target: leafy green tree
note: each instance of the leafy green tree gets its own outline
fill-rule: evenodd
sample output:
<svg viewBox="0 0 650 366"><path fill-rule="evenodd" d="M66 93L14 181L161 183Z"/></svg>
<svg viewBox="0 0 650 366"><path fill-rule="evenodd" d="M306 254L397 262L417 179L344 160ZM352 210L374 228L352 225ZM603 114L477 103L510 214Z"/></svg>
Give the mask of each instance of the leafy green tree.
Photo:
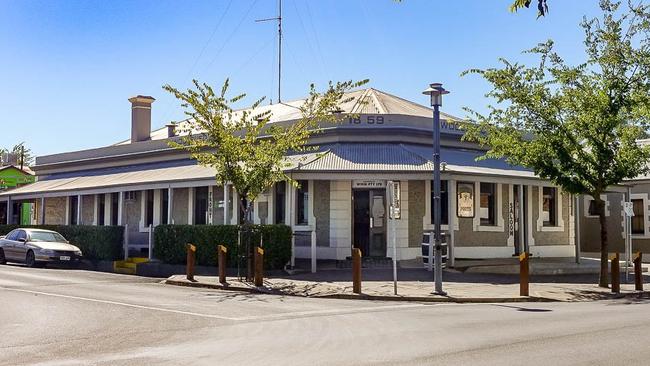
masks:
<svg viewBox="0 0 650 366"><path fill-rule="evenodd" d="M497 102L489 108L489 113L481 114L468 109L475 124L469 127L464 139L488 146L487 158L504 158L510 163L525 166L572 194L593 196L600 223L601 257L600 286L608 287L607 268L608 244L607 220L601 195L607 192L608 188L647 172L650 147L637 144L649 126L650 112L650 17L648 5L629 5L626 12L619 11L620 2L603 0L599 3L603 13L600 19L583 20L581 24L585 34L586 61L576 66L569 65L554 50L552 41L540 44L528 52L540 57L539 64L531 68L501 59L502 67L498 68L468 70L464 73L480 74L493 88L486 96Z"/></svg>
<svg viewBox="0 0 650 366"><path fill-rule="evenodd" d="M515 12L522 8L529 8L532 2L531 0L515 0L510 7L510 11ZM538 18L547 14L548 14L548 9L547 0L537 0Z"/></svg>
<svg viewBox="0 0 650 366"><path fill-rule="evenodd" d="M216 92L210 85L193 80L194 86L184 92L166 84L163 88L180 100L188 118L186 122L178 125L182 136L179 141L170 143L173 147L187 151L201 165L214 168L216 172L216 181L218 185L232 184L240 199L239 204L242 215L243 232L248 234L251 221L251 211L254 203L260 194L272 187L276 182L287 181L295 187L298 183L284 172L291 165L285 157L288 153L306 151L305 145L311 135L316 133L323 124L339 122L340 117L339 104L351 101L344 93L366 83L366 81L330 83L326 91L320 92L311 84L309 95L299 109L301 117L289 126L281 126L269 122L272 116L270 110L262 106L264 98L256 100L249 109L235 111L232 106L244 98L246 94L240 94L233 97L228 96L229 80L225 82L220 91ZM249 258L249 277L252 268ZM249 257L252 250L249 245Z"/></svg>

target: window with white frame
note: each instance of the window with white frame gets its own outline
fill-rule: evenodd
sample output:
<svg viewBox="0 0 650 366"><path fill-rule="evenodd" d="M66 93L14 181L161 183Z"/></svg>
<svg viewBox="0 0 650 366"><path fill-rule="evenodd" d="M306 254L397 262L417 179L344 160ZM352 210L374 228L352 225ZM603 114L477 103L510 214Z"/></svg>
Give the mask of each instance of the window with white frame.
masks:
<svg viewBox="0 0 650 366"><path fill-rule="evenodd" d="M284 180L276 183L275 188L275 196L274 200L275 210L275 223L279 224L286 223L285 219L285 215L286 209L285 210L286 200L285 202L287 184Z"/></svg>
<svg viewBox="0 0 650 366"><path fill-rule="evenodd" d="M557 188L553 187L542 187L542 212L543 226L548 227L557 226L558 220L557 221L558 211L558 199Z"/></svg>
<svg viewBox="0 0 650 366"><path fill-rule="evenodd" d="M641 234L641 235L645 234L645 225L646 221L644 205L644 199L633 199L631 200L633 207L634 215L631 219L631 233L634 234Z"/></svg>
<svg viewBox="0 0 650 366"><path fill-rule="evenodd" d="M479 211L480 225L485 226L496 226L497 210L497 185L494 183L489 183L482 182L480 185L480 202Z"/></svg>

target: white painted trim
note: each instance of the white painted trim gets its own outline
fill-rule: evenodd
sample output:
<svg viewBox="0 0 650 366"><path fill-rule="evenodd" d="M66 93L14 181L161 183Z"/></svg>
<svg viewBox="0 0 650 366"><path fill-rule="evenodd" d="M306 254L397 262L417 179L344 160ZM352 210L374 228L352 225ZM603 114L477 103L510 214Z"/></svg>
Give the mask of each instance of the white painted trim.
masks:
<svg viewBox="0 0 650 366"><path fill-rule="evenodd" d="M538 185L538 218L536 223L538 232L564 232L563 207L563 198L565 194L560 188L552 185ZM545 187L555 188L556 192L555 196L556 198L556 217L557 221L555 226L543 226L543 188Z"/></svg>
<svg viewBox="0 0 650 366"><path fill-rule="evenodd" d="M502 201L503 192L502 191L502 184L491 181L475 181L474 197L475 201L475 215L473 221L474 232L504 232L505 228L503 216ZM480 222L480 183L492 183L496 184L496 221L496 225L481 225Z"/></svg>
<svg viewBox="0 0 650 366"><path fill-rule="evenodd" d="M529 186L526 190L526 195L525 199L527 200L527 218L526 222L527 228L527 235L528 251L531 252L531 248L535 245L535 241L533 233L533 217L532 202L533 198L532 189L533 186ZM526 247L521 247L524 248Z"/></svg>
<svg viewBox="0 0 650 366"><path fill-rule="evenodd" d="M641 199L643 200L644 218L644 234L631 234L632 239L646 239L650 238L650 220L648 220L649 210L649 202L648 193L632 193L630 196L630 200L636 200ZM625 211L621 210L624 219ZM625 196L623 196L622 203L625 201ZM625 231L622 232L623 237L625 237ZM631 231L631 224L630 229ZM623 205L620 206L623 207ZM625 220L622 221L625 222Z"/></svg>
<svg viewBox="0 0 650 366"><path fill-rule="evenodd" d="M112 193L105 193L104 196L104 226L109 226L114 223L111 222L112 218Z"/></svg>
<svg viewBox="0 0 650 366"><path fill-rule="evenodd" d="M120 191L119 193L118 204L118 220L117 225L122 227L123 223L124 203L124 191Z"/></svg>
<svg viewBox="0 0 650 366"><path fill-rule="evenodd" d="M155 189L154 191L153 204L153 225L154 227L160 225L162 217L162 204L163 202L162 197L163 197L161 189Z"/></svg>
<svg viewBox="0 0 650 366"><path fill-rule="evenodd" d="M188 224L193 226L194 222L194 211L195 191L195 187L189 187L188 190Z"/></svg>
<svg viewBox="0 0 650 366"><path fill-rule="evenodd" d="M145 232L149 232L149 228L145 225L146 223L146 206L147 194L147 190L141 190L140 193L140 221L138 226L138 231L142 233Z"/></svg>
<svg viewBox="0 0 650 366"><path fill-rule="evenodd" d="M229 207L230 187L226 182L223 187L224 194L223 195L223 224L225 225L229 224L228 220L229 216Z"/></svg>
<svg viewBox="0 0 650 366"><path fill-rule="evenodd" d="M77 194L77 210L76 225L82 225L82 217L83 219L82 213L83 201L83 197L80 193L78 196Z"/></svg>
<svg viewBox="0 0 650 366"><path fill-rule="evenodd" d="M575 245L537 245L532 248L531 246L530 253L535 257L540 257L544 258L555 257L571 257L575 256Z"/></svg>
<svg viewBox="0 0 650 366"><path fill-rule="evenodd" d="M174 224L173 214L173 210L174 206L173 203L174 197L174 193L173 195L174 190L172 187L168 187L168 211L167 224Z"/></svg>
<svg viewBox="0 0 650 366"><path fill-rule="evenodd" d="M66 197L65 212L65 221L64 219L65 225L71 225L70 214L71 195Z"/></svg>
<svg viewBox="0 0 650 366"><path fill-rule="evenodd" d="M97 226L98 225L99 207L99 195L95 194L94 196L93 194L94 200L93 220L92 224L93 226Z"/></svg>
<svg viewBox="0 0 650 366"><path fill-rule="evenodd" d="M513 252L512 247L506 246L480 246L478 247L455 247L456 254L454 255L458 258L478 259L499 258L507 258L512 257Z"/></svg>

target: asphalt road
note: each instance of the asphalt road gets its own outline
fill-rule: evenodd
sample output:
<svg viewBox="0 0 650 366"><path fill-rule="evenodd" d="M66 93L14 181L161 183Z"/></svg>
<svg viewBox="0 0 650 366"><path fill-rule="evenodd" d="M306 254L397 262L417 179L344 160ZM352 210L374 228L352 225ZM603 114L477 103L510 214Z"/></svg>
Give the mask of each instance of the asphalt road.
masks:
<svg viewBox="0 0 650 366"><path fill-rule="evenodd" d="M155 279L75 270L37 269L9 265L0 267L0 365L366 365L429 365L433 364L480 365L650 365L650 301L612 301L592 303L468 304L423 304L314 299L245 294L167 286Z"/></svg>

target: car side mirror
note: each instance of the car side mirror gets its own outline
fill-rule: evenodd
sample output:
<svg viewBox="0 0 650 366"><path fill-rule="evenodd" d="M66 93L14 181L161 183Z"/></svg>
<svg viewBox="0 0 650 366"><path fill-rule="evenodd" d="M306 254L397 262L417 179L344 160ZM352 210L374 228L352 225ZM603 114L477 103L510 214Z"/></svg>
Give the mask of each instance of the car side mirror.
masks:
<svg viewBox="0 0 650 366"><path fill-rule="evenodd" d="M24 238L19 238L18 241L21 242L25 243L26 241L26 239Z"/></svg>

